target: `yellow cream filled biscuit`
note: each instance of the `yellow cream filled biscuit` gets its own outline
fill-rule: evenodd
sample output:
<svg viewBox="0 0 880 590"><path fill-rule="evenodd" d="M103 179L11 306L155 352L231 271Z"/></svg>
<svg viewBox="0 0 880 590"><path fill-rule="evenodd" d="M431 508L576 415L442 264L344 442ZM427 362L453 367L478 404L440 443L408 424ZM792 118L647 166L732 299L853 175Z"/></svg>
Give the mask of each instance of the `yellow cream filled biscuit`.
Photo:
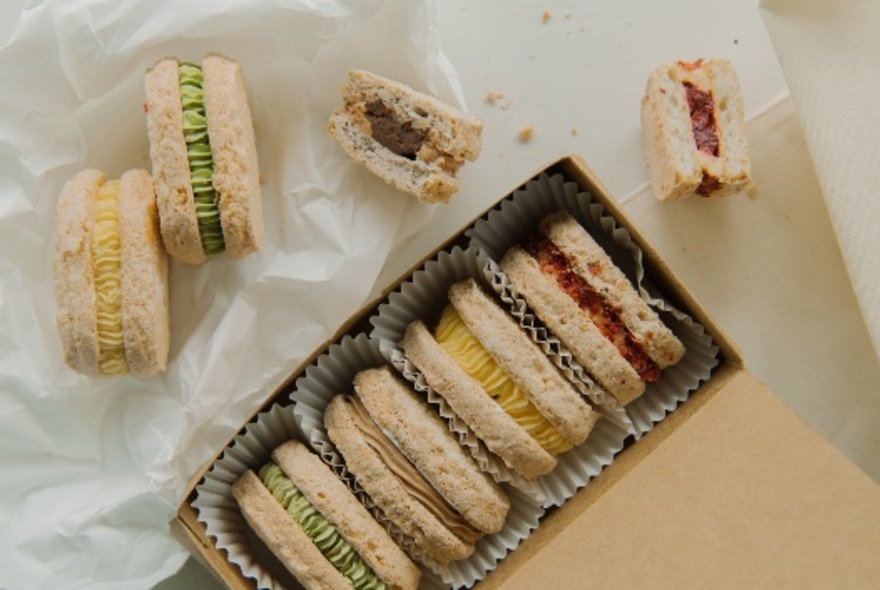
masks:
<svg viewBox="0 0 880 590"><path fill-rule="evenodd" d="M119 227L119 180L105 182L98 190L95 207L94 239L92 245L97 318L97 330L99 346L99 366L102 373L110 375L128 374L123 335L121 304L120 269L121 246Z"/></svg>
<svg viewBox="0 0 880 590"><path fill-rule="evenodd" d="M466 373L476 380L504 411L508 414L548 452L555 455L565 452L572 446L537 409L520 389L498 365L463 322L453 306L449 305L444 309L435 332L435 337L440 345Z"/></svg>

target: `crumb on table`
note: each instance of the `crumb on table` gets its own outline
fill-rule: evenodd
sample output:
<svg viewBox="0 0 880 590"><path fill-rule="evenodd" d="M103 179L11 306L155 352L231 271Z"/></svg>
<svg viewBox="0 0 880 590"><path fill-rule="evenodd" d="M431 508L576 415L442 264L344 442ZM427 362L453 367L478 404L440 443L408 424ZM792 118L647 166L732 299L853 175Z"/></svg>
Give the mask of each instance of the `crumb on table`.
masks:
<svg viewBox="0 0 880 590"><path fill-rule="evenodd" d="M519 130L518 135L519 140L523 143L529 142L533 135L534 129L534 125L528 125L523 127Z"/></svg>
<svg viewBox="0 0 880 590"><path fill-rule="evenodd" d="M550 21L552 17L550 12L548 11L550 10L544 10L542 14L542 23L546 23Z"/></svg>
<svg viewBox="0 0 880 590"><path fill-rule="evenodd" d="M576 127L572 127L570 132L572 136L576 136L578 133L578 131Z"/></svg>
<svg viewBox="0 0 880 590"><path fill-rule="evenodd" d="M484 103L491 105L495 105L498 101L504 97L504 95L502 92L491 90L485 95L484 99Z"/></svg>

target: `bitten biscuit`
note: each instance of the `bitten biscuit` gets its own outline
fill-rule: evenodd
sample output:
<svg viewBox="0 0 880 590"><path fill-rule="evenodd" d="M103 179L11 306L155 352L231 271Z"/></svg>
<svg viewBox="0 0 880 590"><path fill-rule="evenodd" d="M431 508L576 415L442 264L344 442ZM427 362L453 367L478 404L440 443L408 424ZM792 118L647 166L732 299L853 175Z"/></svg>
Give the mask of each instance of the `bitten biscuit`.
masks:
<svg viewBox="0 0 880 590"><path fill-rule="evenodd" d="M342 92L344 104L333 112L328 127L329 132L349 155L391 185L428 203L447 202L460 186L455 174L466 160L476 160L480 152L482 123L431 96L417 92L402 84L365 71L352 70Z"/></svg>
<svg viewBox="0 0 880 590"><path fill-rule="evenodd" d="M718 59L701 60L691 63L681 61L659 67L649 76L641 108L642 137L648 175L655 197L661 201L685 198L694 195L706 197L727 195L741 191L751 183L744 119L743 99L735 69L729 61Z"/></svg>

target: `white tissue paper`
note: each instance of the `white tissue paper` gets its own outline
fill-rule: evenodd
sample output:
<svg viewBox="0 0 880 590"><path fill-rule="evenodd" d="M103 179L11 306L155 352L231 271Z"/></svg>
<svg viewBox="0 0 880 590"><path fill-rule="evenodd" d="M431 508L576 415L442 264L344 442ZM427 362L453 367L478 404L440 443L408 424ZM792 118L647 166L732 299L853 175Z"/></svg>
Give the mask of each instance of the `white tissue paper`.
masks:
<svg viewBox="0 0 880 590"><path fill-rule="evenodd" d="M340 102L339 89L351 67L368 69L402 81L464 109L463 97L454 71L439 49L433 3L388 0L315 2L304 0L205 0L149 2L30 2L9 44L0 49L0 470L0 588L144 588L174 573L187 555L169 536L168 527L192 474L227 440L277 386L366 299L390 250L429 220L434 210L396 192L347 158L325 130L331 110ZM197 268L173 263L170 274L172 336L168 372L152 379L80 377L64 365L56 331L52 268L55 206L62 184L81 168L100 168L112 179L131 167L150 168L143 91L143 71L164 55L198 62L210 50L226 54L241 62L255 119L267 236L262 251L236 262L222 255Z"/></svg>
<svg viewBox="0 0 880 590"><path fill-rule="evenodd" d="M880 360L880 257L880 232L877 228L880 210L877 188L880 184L880 164L877 157L880 134L880 78L877 74L877 57L880 53L880 3L870 0L761 0L762 14L794 100L849 275L877 355Z"/></svg>

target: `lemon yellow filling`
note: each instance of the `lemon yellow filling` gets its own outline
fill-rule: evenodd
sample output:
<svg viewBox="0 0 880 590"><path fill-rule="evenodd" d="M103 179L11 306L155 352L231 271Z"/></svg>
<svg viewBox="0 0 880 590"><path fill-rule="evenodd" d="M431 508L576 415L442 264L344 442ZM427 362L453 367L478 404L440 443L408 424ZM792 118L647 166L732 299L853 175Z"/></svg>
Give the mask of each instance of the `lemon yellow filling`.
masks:
<svg viewBox="0 0 880 590"><path fill-rule="evenodd" d="M97 328L99 347L99 366L102 373L110 375L126 374L128 370L125 354L123 336L121 306L120 271L120 242L118 204L119 180L105 182L98 190L95 209L94 239L92 245L92 251L94 263L94 280L96 296Z"/></svg>
<svg viewBox="0 0 880 590"><path fill-rule="evenodd" d="M516 423L524 429L548 452L555 455L570 449L571 445L537 409L523 392L498 365L463 322L453 306L449 305L443 312L439 323L435 331L435 337L440 345L456 362L461 368L479 383L483 388Z"/></svg>

